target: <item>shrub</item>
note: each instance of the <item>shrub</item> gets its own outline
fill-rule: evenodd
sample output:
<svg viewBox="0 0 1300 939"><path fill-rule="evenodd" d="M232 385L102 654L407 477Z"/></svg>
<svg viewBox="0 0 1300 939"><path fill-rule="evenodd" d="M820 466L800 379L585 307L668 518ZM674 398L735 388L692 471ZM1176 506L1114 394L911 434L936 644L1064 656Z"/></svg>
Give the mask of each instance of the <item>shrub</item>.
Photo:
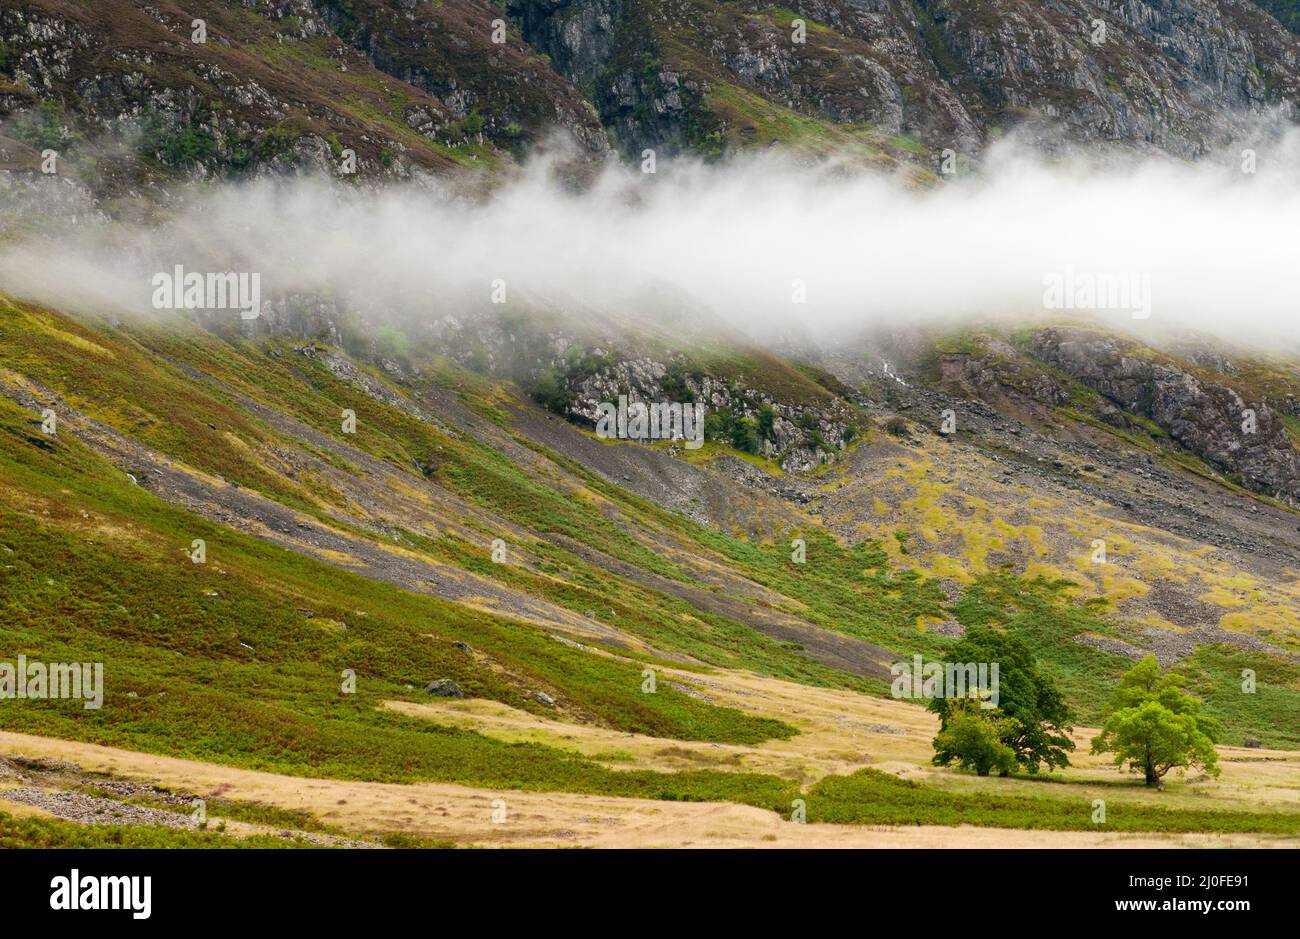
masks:
<svg viewBox="0 0 1300 939"><path fill-rule="evenodd" d="M386 358L401 360L405 359L409 356L410 348L410 342L404 332L390 326L381 326L376 330L375 347L378 354Z"/></svg>
<svg viewBox="0 0 1300 939"><path fill-rule="evenodd" d="M167 165L181 167L209 161L216 153L216 140L208 129L194 123L169 131L159 116L153 116L147 125L142 140L141 149Z"/></svg>
<svg viewBox="0 0 1300 939"><path fill-rule="evenodd" d="M756 455L760 449L759 421L747 416L736 420L732 428L732 444L739 450Z"/></svg>
<svg viewBox="0 0 1300 939"><path fill-rule="evenodd" d="M542 371L538 376L532 394L534 400L548 410L559 415L564 415L567 411L569 401L564 376L558 368L551 366Z"/></svg>
<svg viewBox="0 0 1300 939"><path fill-rule="evenodd" d="M296 131L282 127L270 127L264 134L258 144L258 152L263 160L272 160L291 151L293 146L301 135Z"/></svg>
<svg viewBox="0 0 1300 939"><path fill-rule="evenodd" d="M686 403L691 403L695 402L695 396L687 380L691 379L698 380L703 377L702 373L690 369L683 360L677 359L668 363L664 377L660 381L660 386L667 397L671 400Z"/></svg>
<svg viewBox="0 0 1300 939"><path fill-rule="evenodd" d="M944 767L955 761L963 768L975 770L979 776L988 776L994 769L1002 776L1010 775L1016 764L1015 752L1001 740L1002 736L1011 734L1014 722L989 716L980 710L978 701L966 699L950 709L946 725L934 741L936 752L933 762Z"/></svg>
<svg viewBox="0 0 1300 939"><path fill-rule="evenodd" d="M36 108L21 115L14 125L14 136L38 150L52 149L61 151L78 136L65 128L62 109L58 102L52 99L43 99Z"/></svg>

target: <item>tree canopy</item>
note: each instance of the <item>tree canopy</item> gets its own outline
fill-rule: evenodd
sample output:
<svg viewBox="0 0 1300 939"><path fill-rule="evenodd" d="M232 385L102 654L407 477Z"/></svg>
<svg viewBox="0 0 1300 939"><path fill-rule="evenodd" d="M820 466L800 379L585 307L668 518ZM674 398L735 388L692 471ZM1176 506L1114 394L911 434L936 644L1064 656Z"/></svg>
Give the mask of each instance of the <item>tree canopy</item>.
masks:
<svg viewBox="0 0 1300 939"><path fill-rule="evenodd" d="M1181 687L1178 677L1172 673L1162 672L1154 656L1148 656L1123 675L1105 712L1102 730L1092 741L1092 753L1114 752L1116 765L1128 763L1132 771L1143 773L1147 786L1157 786L1170 768L1200 765L1211 775L1219 775L1214 744L1222 731L1218 720L1200 713L1201 704Z"/></svg>
<svg viewBox="0 0 1300 939"><path fill-rule="evenodd" d="M1013 731L1012 722L1004 718L991 717L979 708L977 700L972 698L957 701L950 705L946 720L939 734L934 740L936 755L933 762L946 766L955 760L963 769L973 769L979 776L986 776L995 770L1001 775L1009 775L1016 767L1016 756L1011 747L1002 742L1002 736Z"/></svg>
<svg viewBox="0 0 1300 939"><path fill-rule="evenodd" d="M989 769L996 768L1000 775L1009 775L1016 764L1035 774L1044 763L1049 769L1069 765L1067 750L1074 750L1068 706L1050 677L1040 672L1029 646L1013 635L990 628L972 628L949 652L951 661L998 664L998 700L995 708L972 707L968 699L940 697L932 698L928 707L940 715L941 731L934 741L936 752L934 763L945 766L955 760L978 769L979 762L986 761ZM986 743L991 732L1010 751L1014 762L1003 761L1000 754L987 752ZM987 726L979 727L972 720L983 720Z"/></svg>

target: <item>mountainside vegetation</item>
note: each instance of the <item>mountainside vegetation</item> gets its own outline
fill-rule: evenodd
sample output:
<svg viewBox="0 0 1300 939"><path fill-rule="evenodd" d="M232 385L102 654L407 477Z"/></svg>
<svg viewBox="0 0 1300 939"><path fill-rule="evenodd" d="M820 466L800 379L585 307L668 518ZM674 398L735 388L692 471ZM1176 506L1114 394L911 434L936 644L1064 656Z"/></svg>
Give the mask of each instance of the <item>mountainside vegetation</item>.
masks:
<svg viewBox="0 0 1300 939"><path fill-rule="evenodd" d="M434 349L411 348L409 370L394 374L316 342L214 335L197 322L160 326L96 323L7 298L0 309L0 399L4 647L33 661L103 661L106 706L85 711L79 701L46 701L0 710L2 729L301 776L743 803L786 814L802 798L816 820L950 824L966 812L981 825L1087 830L1091 822L1046 792L1020 793L1002 807L990 793L913 795L865 813L873 777L765 766L764 749L811 734L803 719L714 694L716 677L736 669L838 694L889 695L889 664L916 655L965 661L977 636L1006 637L1060 693L1081 725L1101 722L1113 687L1144 643L1166 657L1232 741L1295 748L1300 686L1294 629L1246 619L1173 642L1192 626L1174 609L1131 610L1135 599L1181 588L1128 568L1147 559L1166 577L1186 578L1207 549L1134 522L1110 522L1111 563L1090 565L1087 520L1062 518L1047 497L983 494L979 460L1003 458L1005 433L960 468L935 451L953 445L906 418L901 441L876 426L895 407L863 393L846 402L819 390L803 401L852 413L861 433L814 473L745 461L733 438L710 438L699 452L597 440L580 423L546 418L521 387L463 367ZM756 757L664 771L616 750L575 753L559 736L498 734L424 714L434 680L528 720L750 750ZM1238 805L1192 815L1135 803L1123 830L1293 832L1300 815L1252 814ZM1227 624L1265 588L1248 564L1232 572L1206 566L1197 603ZM1045 758L1048 779L1069 736L1025 737L1035 720L1011 695L1000 713L1026 722L1003 735L1028 765ZM687 474L696 498L684 515L652 498L638 463ZM1250 495L1183 452L1169 468L1239 504ZM883 522L847 531L838 520L864 484ZM782 407L793 385L763 385L766 370L749 368L754 392ZM951 499L938 471L963 478L963 494ZM1243 666L1259 674L1253 694L1236 689ZM1272 517L1296 517L1282 502L1259 503ZM1038 697L1037 712L1060 724L1064 714ZM357 413L356 433L340 432L340 413ZM44 408L58 414L57 434L42 430ZM1011 660L1001 653L1005 682L1018 686ZM629 451L628 473L604 456ZM1290 591L1272 601L1296 617Z"/></svg>
<svg viewBox="0 0 1300 939"><path fill-rule="evenodd" d="M491 306L379 282L365 304L327 289L282 289L251 319L218 310L132 310L68 299L83 272L67 269L33 292L0 289L0 845L54 847L880 845L905 835L932 845L1033 844L1300 844L1300 353L1279 341L1267 352L1185 330L1127 330L1088 314L867 324L826 340L797 320L777 336L745 335L667 284L603 310L597 288L574 302L519 291ZM945 174L974 172L989 146L1012 135L1051 156L1074 146L1192 161L1286 117L1300 95L1300 57L1293 4L1214 0L1119 5L925 0L907 3L594 0L7 0L0 12L0 251L98 231L123 260L146 251L128 235L173 232L208 225L206 196L267 181L330 180L329 194L444 191L457 210L525 175L543 152L560 189L582 191L606 164L686 157L710 163L770 149L847 174L882 170L906 191L941 191ZM700 432L640 440L600 431L599 418L619 403L700 409ZM102 701L16 694L15 676L31 665L102 664ZM948 695L897 680L898 669L998 664L997 686ZM258 219L240 219L210 240L234 254ZM331 264L303 247L292 263L307 272ZM744 253L750 232L719 235ZM360 252L365 233L337 231Z"/></svg>

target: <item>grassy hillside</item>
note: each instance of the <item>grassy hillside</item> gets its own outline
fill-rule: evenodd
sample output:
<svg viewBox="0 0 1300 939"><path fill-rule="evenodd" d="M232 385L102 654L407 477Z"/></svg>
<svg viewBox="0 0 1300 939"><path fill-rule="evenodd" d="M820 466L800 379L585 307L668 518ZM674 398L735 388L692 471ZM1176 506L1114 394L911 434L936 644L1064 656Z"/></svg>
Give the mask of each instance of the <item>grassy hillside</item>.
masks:
<svg viewBox="0 0 1300 939"><path fill-rule="evenodd" d="M808 798L813 820L1087 829L1076 799L900 788L881 774L830 776L805 790L808 770L762 768L743 760L669 772L630 763L617 751L583 754L555 739L516 738L410 715L392 703L421 704L431 679L454 679L471 700L496 703L540 721L762 752L809 731L804 718L757 711L709 691L710 676L743 672L849 694L886 695L888 662L918 654L939 657L954 640L930 627L946 619L999 626L1023 636L1085 721L1093 721L1127 658L1067 641L1077 635L1127 636L1106 598L1088 597L1071 579L972 567L959 594L909 552L907 532L848 540L811 514L758 540L693 521L636 494L520 430L531 407L518 390L442 361L427 361L417 377L396 377L316 344L214 335L192 325L109 327L0 297L0 649L40 661L103 661L105 707L85 711L77 701L32 702L0 709L0 729L292 775L745 804L787 814L795 798ZM1257 735L1269 746L1300 746L1291 716L1300 704L1300 672L1294 664L1210 645L1180 666L1234 736ZM1123 830L1295 833L1300 817L1215 809L1189 814L1144 801L1119 813ZM784 630L790 625L858 643L857 666L835 665ZM809 395L826 396L829 376L786 368L779 373ZM1259 670L1260 693L1251 699L1228 692L1246 661ZM10 837L57 844L61 832L23 822ZM42 433L40 411L47 405L60 417L57 437ZM790 540L805 539L807 562L792 564ZM356 411L357 433L343 433L340 414ZM205 564L189 557L195 538L206 542ZM704 694L668 675L698 675ZM492 560L493 540L506 544L507 562ZM345 669L356 674L355 694L342 692ZM648 669L660 677L652 694L642 690ZM755 366L731 359L736 375Z"/></svg>

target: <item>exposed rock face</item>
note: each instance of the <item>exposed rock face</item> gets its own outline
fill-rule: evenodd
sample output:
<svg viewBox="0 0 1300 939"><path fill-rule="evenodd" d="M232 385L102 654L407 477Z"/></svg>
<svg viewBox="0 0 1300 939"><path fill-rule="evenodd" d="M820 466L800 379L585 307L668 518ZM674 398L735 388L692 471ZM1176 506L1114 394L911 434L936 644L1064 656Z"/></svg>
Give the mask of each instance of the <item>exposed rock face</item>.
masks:
<svg viewBox="0 0 1300 939"><path fill-rule="evenodd" d="M364 4L348 0L311 0L311 4L342 39L364 52L376 68L418 88L447 105L453 119L441 124L437 114L412 115L416 128L455 140L467 129L505 147L537 141L553 129L563 128L591 152L601 154L610 149L603 128L581 93L523 44L492 42L492 23L503 18L500 9L486 0L446 0L437 4L396 0L373 0Z"/></svg>
<svg viewBox="0 0 1300 939"><path fill-rule="evenodd" d="M875 0L805 0L789 7L804 24L804 42L797 41L791 15L756 2L601 0L510 0L528 41L550 54L556 66L590 94L626 149L763 141L762 119L810 115L834 124L866 122L885 134L906 134L930 145L970 152L1000 130L1026 124L1027 137L1050 147L1063 140L1125 142L1190 157L1228 139L1241 117L1278 103L1290 114L1300 88L1299 43L1273 17L1246 0L1173 0L1100 4L1069 0L1048 4L1019 0L991 5L985 0L925 0L907 5Z"/></svg>
<svg viewBox="0 0 1300 939"><path fill-rule="evenodd" d="M9 0L0 12L0 119L21 144L89 149L101 167L87 182L94 191L149 185L160 168L198 179L291 172L340 175L343 151L353 150L359 179L500 170L558 129L598 163L615 147L639 160L644 149L710 155L779 143L803 151L851 153L875 161L937 163L944 148L973 160L987 142L1016 127L1026 140L1051 149L1064 142L1112 143L1192 157L1229 142L1265 111L1291 117L1300 94L1300 40L1250 0L1115 0L1111 3L962 0L801 0L788 9L750 0L509 0L503 9L485 0L226 0L204 7L206 40L195 41L189 14L163 4L70 4L60 0Z"/></svg>
<svg viewBox="0 0 1300 939"><path fill-rule="evenodd" d="M1279 416L1265 402L1247 402L1229 385L1205 381L1173 363L1167 363L1133 343L1081 329L1053 328L1042 330L1035 339L1034 354L1085 383L1128 412L1148 418L1167 431L1172 438L1219 469L1239 477L1246 487L1295 502L1300 496L1300 458Z"/></svg>
<svg viewBox="0 0 1300 939"><path fill-rule="evenodd" d="M507 7L520 22L525 40L550 56L554 66L593 100L603 122L628 154L638 157L643 147L659 148L667 152L701 148L715 127L704 103L710 84L664 60L659 39L651 25L656 13L638 0L538 0L531 2L512 1Z"/></svg>
<svg viewBox="0 0 1300 939"><path fill-rule="evenodd" d="M788 472L806 471L834 460L855 432L847 415L840 410L796 405L779 401L741 383L725 381L706 374L672 371L670 364L649 358L617 359L593 373L566 382L567 414L581 423L594 423L599 419L601 402L617 402L621 394L631 402L697 402L703 406L708 436L712 439L745 440L736 430L739 421L754 422L753 451L775 460Z"/></svg>
<svg viewBox="0 0 1300 939"><path fill-rule="evenodd" d="M775 460L787 471L804 471L834 461L858 432L862 418L844 398L828 394L817 401L797 400L760 390L761 382L721 376L678 355L637 355L638 341L615 324L583 324L543 319L528 321L483 311L482 315L445 316L425 326L436 350L471 368L515 379L548 409L590 430L601 417L601 403L618 404L621 395L630 403L703 405L706 438L732 442L749 452Z"/></svg>
<svg viewBox="0 0 1300 939"><path fill-rule="evenodd" d="M1049 4L1015 3L1001 17L977 0L931 0L925 3L946 44L984 100L965 94L962 98L982 125L995 115L1052 117L1061 123L1074 140L1118 140L1147 144L1184 156L1194 156L1225 137L1224 115L1256 113L1273 97L1293 107L1297 91L1297 44L1275 20L1245 0L1169 0L1155 4L1130 0L1106 4L1071 1Z"/></svg>
<svg viewBox="0 0 1300 939"><path fill-rule="evenodd" d="M993 403L1004 388L1013 388L1027 395L1034 400L1054 406L1064 403L1068 391L1052 376L1039 369L1027 368L1025 362L1012 349L999 350L996 343L990 342L983 356L964 352L943 352L939 358L940 377L943 384L960 389L972 397Z"/></svg>
<svg viewBox="0 0 1300 939"><path fill-rule="evenodd" d="M644 146L671 153L685 148L712 155L730 146L771 142L749 126L751 120L769 112L783 122L798 122L798 115L813 115L830 123L867 123L885 134L933 131L948 140L974 145L980 134L932 63L916 52L916 25L909 14L894 13L885 3L811 3L798 12L807 18L806 42L795 43L789 15L768 5L753 3L710 3L688 0L652 4L634 0L511 0L510 9L520 20L525 38L551 56L555 66L588 93L625 151L636 157ZM927 107L908 109L913 92L927 98Z"/></svg>

